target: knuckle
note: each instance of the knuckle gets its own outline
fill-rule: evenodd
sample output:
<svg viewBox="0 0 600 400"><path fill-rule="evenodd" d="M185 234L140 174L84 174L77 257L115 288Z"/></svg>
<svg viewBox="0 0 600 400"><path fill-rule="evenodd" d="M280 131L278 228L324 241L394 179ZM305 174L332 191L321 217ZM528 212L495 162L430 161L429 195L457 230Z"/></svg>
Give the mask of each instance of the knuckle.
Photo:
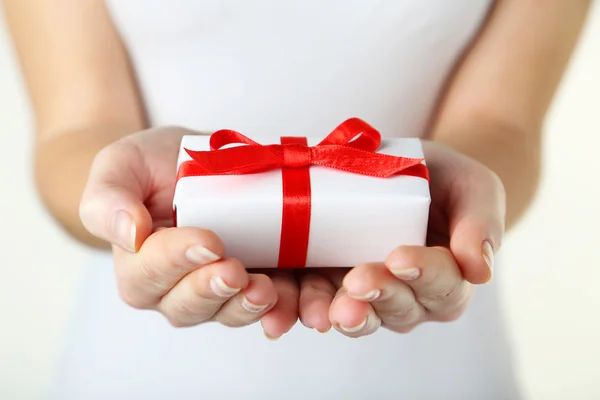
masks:
<svg viewBox="0 0 600 400"><path fill-rule="evenodd" d="M209 278L202 274L197 273L188 275L189 280L190 278L189 290L190 298L194 299L195 302L208 304L209 305L216 304L218 300L217 296L210 290L208 288L210 284L207 281ZM222 301L228 300L223 298Z"/></svg>
<svg viewBox="0 0 600 400"><path fill-rule="evenodd" d="M421 291L430 291L436 286L443 284L444 275L447 274L447 271L442 271L441 267L431 266L426 267L428 268L423 268L421 276L419 278L420 282L420 287Z"/></svg>
<svg viewBox="0 0 600 400"><path fill-rule="evenodd" d="M416 266L419 264L421 251L417 247L409 246L400 246L393 251L389 256L388 261L393 260L401 260L402 264L412 267L412 266Z"/></svg>
<svg viewBox="0 0 600 400"><path fill-rule="evenodd" d="M171 303L168 309L165 313L165 315L170 324L175 327L180 327L189 326L190 322L193 318L195 314L185 301L177 300Z"/></svg>
<svg viewBox="0 0 600 400"><path fill-rule="evenodd" d="M213 252L218 253L222 253L223 245L220 238L216 233L211 230L204 229L198 228L190 228L189 234L193 241L204 244Z"/></svg>
<svg viewBox="0 0 600 400"><path fill-rule="evenodd" d="M168 324L175 328L182 328L187 326L189 326L185 324L180 320L176 318L168 317L168 316L166 317Z"/></svg>
<svg viewBox="0 0 600 400"><path fill-rule="evenodd" d="M467 307L461 306L453 310L444 312L439 314L440 315L436 315L435 320L441 322L453 322L459 319L463 314L466 308Z"/></svg>
<svg viewBox="0 0 600 400"><path fill-rule="evenodd" d="M155 266L150 265L147 259L141 258L138 264L138 267L143 275L152 284L161 289L166 288L167 285L161 277L161 274Z"/></svg>
<svg viewBox="0 0 600 400"><path fill-rule="evenodd" d="M205 241L213 243L220 243L220 239L219 237L214 231L206 229L202 229L201 232L202 237Z"/></svg>
<svg viewBox="0 0 600 400"><path fill-rule="evenodd" d="M412 323L420 318L421 312L420 306L415 300L413 302L397 307L392 310L383 313L379 313L380 317L384 320L386 324L397 326L405 325L411 323Z"/></svg>
<svg viewBox="0 0 600 400"><path fill-rule="evenodd" d="M461 296L464 292L464 282L461 280L451 286L446 287L442 290L437 292L425 295L418 296L418 302L428 309L432 309L439 308L440 306L454 301Z"/></svg>
<svg viewBox="0 0 600 400"><path fill-rule="evenodd" d="M197 320L202 321L213 316L223 302L211 297L204 291L205 282L202 281L198 274L187 277L191 278L188 285L186 285L185 292L170 301L169 308L169 314L175 316L179 319L188 320Z"/></svg>
<svg viewBox="0 0 600 400"><path fill-rule="evenodd" d="M457 295L454 302L452 303L450 307L447 307L441 311L430 314L433 320L441 322L452 322L457 320L463 315L466 310L473 293L473 285L467 284L464 289L460 291L460 295Z"/></svg>
<svg viewBox="0 0 600 400"><path fill-rule="evenodd" d="M140 296L135 293L132 289L124 287L119 287L118 292L120 299L127 305L132 308L137 309L147 309L152 306Z"/></svg>
<svg viewBox="0 0 600 400"><path fill-rule="evenodd" d="M186 228L181 228L186 230L185 234L189 237L190 241L195 242L203 243L204 244L211 239L212 239L212 232L199 228L191 227L184 227Z"/></svg>

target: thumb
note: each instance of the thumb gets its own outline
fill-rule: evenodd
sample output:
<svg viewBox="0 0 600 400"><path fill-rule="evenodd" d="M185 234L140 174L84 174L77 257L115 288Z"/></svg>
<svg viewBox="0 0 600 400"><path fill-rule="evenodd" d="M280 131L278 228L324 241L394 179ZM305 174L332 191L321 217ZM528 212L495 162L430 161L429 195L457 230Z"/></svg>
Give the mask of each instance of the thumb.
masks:
<svg viewBox="0 0 600 400"><path fill-rule="evenodd" d="M144 167L145 163L135 145L121 140L110 145L99 152L92 165L87 183L81 201L79 211L80 218L85 228L93 235L125 250L131 252L137 252L142 242L152 233L152 218L144 203L146 189L145 185L149 180L148 172Z"/></svg>
<svg viewBox="0 0 600 400"><path fill-rule="evenodd" d="M506 205L504 188L499 178L492 171L470 160L473 164L454 177L457 181L452 185L452 190L448 195L448 218L450 238L450 249L458 263L465 279L474 284L486 283L492 280L495 254L499 249L503 238L505 226L505 211Z"/></svg>

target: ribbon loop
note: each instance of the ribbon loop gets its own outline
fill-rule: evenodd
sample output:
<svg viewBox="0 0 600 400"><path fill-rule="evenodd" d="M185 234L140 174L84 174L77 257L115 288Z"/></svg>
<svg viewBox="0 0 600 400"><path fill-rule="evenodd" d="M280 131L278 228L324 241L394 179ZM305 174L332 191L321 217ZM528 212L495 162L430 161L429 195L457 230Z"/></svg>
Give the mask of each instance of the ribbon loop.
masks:
<svg viewBox="0 0 600 400"><path fill-rule="evenodd" d="M311 149L307 146L303 144L293 143L285 144L281 145L282 153L282 168L292 168L305 167L310 165L312 160L312 154Z"/></svg>
<svg viewBox="0 0 600 400"><path fill-rule="evenodd" d="M230 144L245 144L253 146L260 146L260 144L254 141L242 134L238 132L231 130L227 129L223 129L217 131L212 134L209 141L210 145L210 150L215 151L220 149Z"/></svg>
<svg viewBox="0 0 600 400"><path fill-rule="evenodd" d="M331 132L324 140L320 142L318 146L329 145L341 145L347 147L373 152L379 148L381 141L381 135L376 129L364 121L358 118L350 118L342 123Z"/></svg>

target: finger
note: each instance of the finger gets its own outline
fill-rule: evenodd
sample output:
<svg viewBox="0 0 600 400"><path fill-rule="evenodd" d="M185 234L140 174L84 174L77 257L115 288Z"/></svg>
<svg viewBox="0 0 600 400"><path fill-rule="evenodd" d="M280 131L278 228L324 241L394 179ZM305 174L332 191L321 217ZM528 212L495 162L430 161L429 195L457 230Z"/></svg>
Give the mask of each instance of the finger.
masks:
<svg viewBox="0 0 600 400"><path fill-rule="evenodd" d="M226 259L208 265L189 273L164 296L157 307L158 311L165 315L172 325L179 327L193 326L211 319L228 300L247 287L249 283L249 277L243 265L237 259Z"/></svg>
<svg viewBox="0 0 600 400"><path fill-rule="evenodd" d="M418 323L426 319L426 310L416 299L412 288L395 277L383 263L357 265L344 279L344 285L349 297L359 301L370 302L373 308L382 321L382 325L391 330L405 333L409 331Z"/></svg>
<svg viewBox="0 0 600 400"><path fill-rule="evenodd" d="M486 283L492 278L494 263L494 255L500 248L505 227L506 197L503 185L498 176L481 164L461 154L457 153L435 143L428 142L426 148L426 157L436 161L430 162L432 197L442 204L447 217L450 240L450 247L466 280L474 284Z"/></svg>
<svg viewBox="0 0 600 400"><path fill-rule="evenodd" d="M331 324L329 318L329 310L333 299L337 291L331 280L324 276L316 273L308 273L300 276L300 285L299 314L301 322L308 328L313 328L323 333L329 331Z"/></svg>
<svg viewBox="0 0 600 400"><path fill-rule="evenodd" d="M439 247L432 248L417 246L403 246L394 250L387 258L385 264L391 273L411 288L415 298L429 313L429 319L439 321L452 321L459 317L464 311L472 294L472 285L463 278L460 270L451 253L448 249Z"/></svg>
<svg viewBox="0 0 600 400"><path fill-rule="evenodd" d="M163 295L167 292L186 275L192 271L221 259L224 255L224 248L220 239L212 232L198 228L188 227L163 229L151 235L143 244L137 253L129 253L118 248L114 248L115 271L119 291L126 302L136 308L146 308L155 306Z"/></svg>
<svg viewBox="0 0 600 400"><path fill-rule="evenodd" d="M278 299L278 293L272 280L267 276L263 274L249 274L249 282L246 288L241 292L224 304L215 316L215 320L227 326L234 327L239 327L249 325L257 321L275 305Z"/></svg>
<svg viewBox="0 0 600 400"><path fill-rule="evenodd" d="M266 337L272 339L277 339L289 331L298 320L298 305L299 291L298 284L294 276L290 273L275 273L270 275L272 281L275 287L278 299L274 307L261 318L261 324Z"/></svg>
<svg viewBox="0 0 600 400"><path fill-rule="evenodd" d="M485 283L492 279L494 263L494 254L500 247L504 231L505 206L504 201L505 196L499 179L490 177L486 180L480 179L481 183L466 185L457 185L456 191L452 194L453 198L449 212L450 247L460 266L465 279L475 284Z"/></svg>
<svg viewBox="0 0 600 400"><path fill-rule="evenodd" d="M84 227L93 235L125 250L131 252L135 252L141 244L152 232L152 219L143 202L146 196L145 182L149 179L146 170L142 167L144 163L142 157L133 144L121 140L101 150L95 158L90 171L89 177L80 202L79 214Z"/></svg>
<svg viewBox="0 0 600 400"><path fill-rule="evenodd" d="M332 303L329 316L333 326L336 330L348 337L356 338L372 334L381 326L381 320L375 312L370 303L350 298L342 287L338 292Z"/></svg>

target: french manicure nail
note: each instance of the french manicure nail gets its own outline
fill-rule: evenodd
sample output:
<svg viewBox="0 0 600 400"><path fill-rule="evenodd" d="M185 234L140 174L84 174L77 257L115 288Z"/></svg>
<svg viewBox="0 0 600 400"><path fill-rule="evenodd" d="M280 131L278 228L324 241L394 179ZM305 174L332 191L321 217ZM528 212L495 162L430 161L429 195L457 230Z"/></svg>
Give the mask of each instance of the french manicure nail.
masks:
<svg viewBox="0 0 600 400"><path fill-rule="evenodd" d="M216 295L220 297L227 298L231 297L239 292L242 288L233 288L226 284L221 277L217 276L212 277L209 283L211 289Z"/></svg>
<svg viewBox="0 0 600 400"><path fill-rule="evenodd" d="M112 228L113 235L120 246L131 252L135 252L136 232L136 226L130 214L125 211L121 210L115 214L113 221Z"/></svg>
<svg viewBox="0 0 600 400"><path fill-rule="evenodd" d="M345 327L341 325L339 326L341 330L342 330L347 333L355 333L363 329L365 326L367 322L367 319L366 319L358 325L353 327Z"/></svg>
<svg viewBox="0 0 600 400"><path fill-rule="evenodd" d="M220 257L208 249L201 245L193 245L187 249L186 254L187 259L194 264L203 265L209 264L216 261L220 259Z"/></svg>
<svg viewBox="0 0 600 400"><path fill-rule="evenodd" d="M486 241L483 242L482 247L482 254L483 258L490 270L490 278L488 282L492 280L493 275L494 263L494 252L490 242L486 240Z"/></svg>
<svg viewBox="0 0 600 400"><path fill-rule="evenodd" d="M366 301L373 301L377 299L381 296L381 292L379 289L375 289L363 295L355 295L349 294L350 296L351 297L357 300Z"/></svg>
<svg viewBox="0 0 600 400"><path fill-rule="evenodd" d="M419 268L408 268L404 269L392 269L391 272L399 279L407 281L413 280L417 279L420 275L421 272Z"/></svg>
<svg viewBox="0 0 600 400"><path fill-rule="evenodd" d="M253 313L259 313L265 310L269 305L270 304L262 305L257 305L251 302L245 297L244 297L242 301L242 307L247 311Z"/></svg>

